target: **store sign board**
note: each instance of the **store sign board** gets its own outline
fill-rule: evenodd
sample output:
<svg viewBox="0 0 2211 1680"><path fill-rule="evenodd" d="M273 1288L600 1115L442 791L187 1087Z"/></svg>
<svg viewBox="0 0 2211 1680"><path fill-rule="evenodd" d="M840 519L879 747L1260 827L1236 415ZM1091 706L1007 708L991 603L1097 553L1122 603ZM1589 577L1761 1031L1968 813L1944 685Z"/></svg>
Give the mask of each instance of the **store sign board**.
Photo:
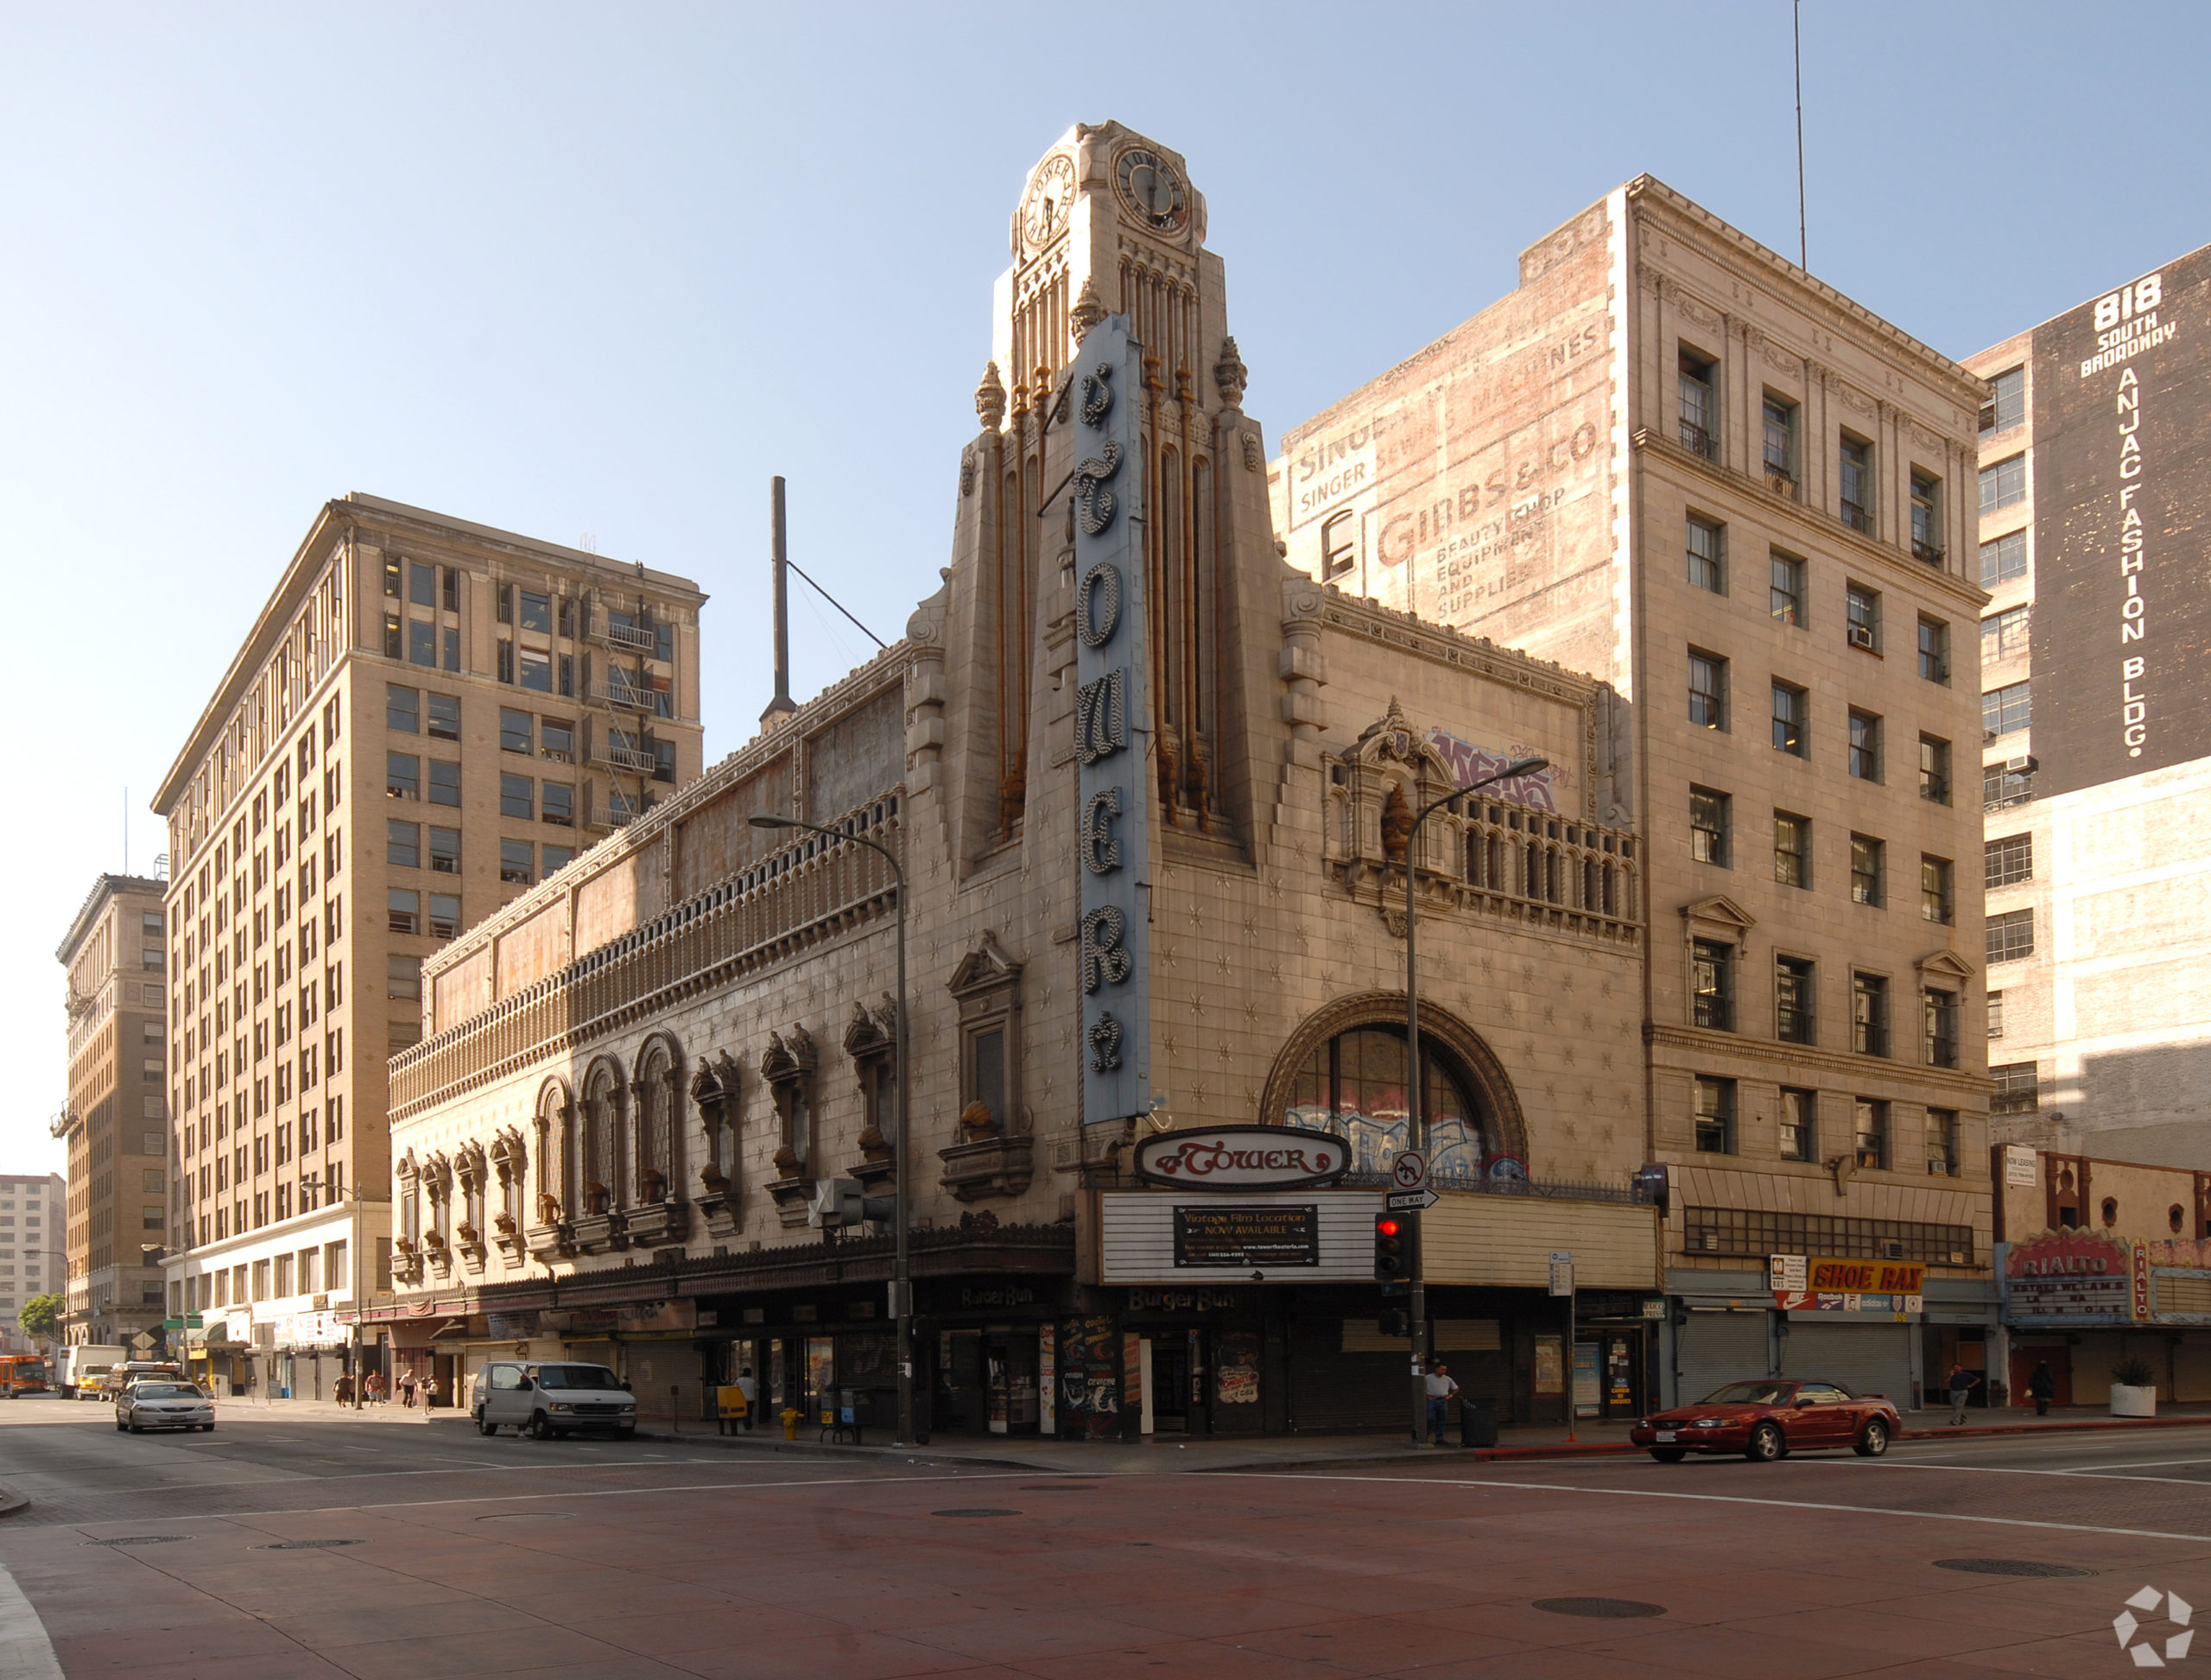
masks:
<svg viewBox="0 0 2211 1680"><path fill-rule="evenodd" d="M1922 1292L1926 1268L1925 1264L1811 1257L1807 1266L1807 1288L1815 1293L1875 1293L1916 1295Z"/></svg>
<svg viewBox="0 0 2211 1680"><path fill-rule="evenodd" d="M2010 1244L2003 1265L2009 1314L2014 1318L2069 1321L2096 1320L2123 1321L2132 1317L2134 1246L2114 1237L2083 1231L2044 1232Z"/></svg>
<svg viewBox="0 0 2211 1680"><path fill-rule="evenodd" d="M2036 1150L2030 1145L2013 1144L2004 1146L2004 1182L2007 1188L2034 1189L2037 1182Z"/></svg>
<svg viewBox="0 0 2211 1680"><path fill-rule="evenodd" d="M1179 1205L1175 1208L1174 1263L1176 1267L1261 1270L1272 1267L1317 1266L1321 1264L1318 1209L1314 1204Z"/></svg>
<svg viewBox="0 0 2211 1680"><path fill-rule="evenodd" d="M1291 1189L1332 1182L1342 1176L1351 1164L1348 1142L1329 1134L1279 1126L1229 1125L1155 1134L1141 1140L1134 1155L1137 1175L1149 1182L1181 1187L1235 1192Z"/></svg>

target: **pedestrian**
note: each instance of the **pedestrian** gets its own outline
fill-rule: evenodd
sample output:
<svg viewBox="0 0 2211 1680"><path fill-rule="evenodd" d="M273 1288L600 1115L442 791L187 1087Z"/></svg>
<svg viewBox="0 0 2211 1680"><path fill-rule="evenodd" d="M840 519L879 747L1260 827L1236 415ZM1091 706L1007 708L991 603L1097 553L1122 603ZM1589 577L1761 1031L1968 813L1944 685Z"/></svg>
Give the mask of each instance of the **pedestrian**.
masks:
<svg viewBox="0 0 2211 1680"><path fill-rule="evenodd" d="M2046 1360L2038 1361L2030 1377L2027 1388L2034 1401L2037 1416L2047 1417L2056 1392L2055 1377Z"/></svg>
<svg viewBox="0 0 2211 1680"><path fill-rule="evenodd" d="M1953 1364L1947 1383L1952 1408L1951 1426L1959 1427L1964 1424L1967 1398L1973 1387L1980 1384L1980 1378L1960 1365Z"/></svg>
<svg viewBox="0 0 2211 1680"><path fill-rule="evenodd" d="M381 1404L384 1398L383 1376L380 1372L372 1370L367 1375L364 1385L364 1392L367 1402L371 1404Z"/></svg>
<svg viewBox="0 0 2211 1680"><path fill-rule="evenodd" d="M750 1366L741 1369L736 1384L745 1402L745 1411L743 1422L745 1430L750 1431L753 1426L753 1415L757 1407L757 1382Z"/></svg>
<svg viewBox="0 0 2211 1680"><path fill-rule="evenodd" d="M420 1385L423 1408L426 1413L434 1409L437 1404L438 1388L436 1375L433 1372L423 1375Z"/></svg>
<svg viewBox="0 0 2211 1680"><path fill-rule="evenodd" d="M1439 1361L1434 1365L1425 1379L1429 1432L1434 1444L1441 1447L1450 1400L1459 1392L1459 1385L1449 1376L1447 1365Z"/></svg>
<svg viewBox="0 0 2211 1680"><path fill-rule="evenodd" d="M410 1366L403 1369L399 1379L399 1386L403 1407L410 1409L415 1405L417 1383L415 1375Z"/></svg>

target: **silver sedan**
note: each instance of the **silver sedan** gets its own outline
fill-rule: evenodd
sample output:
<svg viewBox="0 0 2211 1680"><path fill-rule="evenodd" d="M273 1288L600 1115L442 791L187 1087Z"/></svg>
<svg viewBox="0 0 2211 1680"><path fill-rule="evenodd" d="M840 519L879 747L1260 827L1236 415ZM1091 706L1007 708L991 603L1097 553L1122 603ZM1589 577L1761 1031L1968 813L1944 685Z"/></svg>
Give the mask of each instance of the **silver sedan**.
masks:
<svg viewBox="0 0 2211 1680"><path fill-rule="evenodd" d="M143 1381L131 1385L117 1396L115 1405L116 1430L137 1433L150 1429L214 1430L213 1402L193 1383Z"/></svg>

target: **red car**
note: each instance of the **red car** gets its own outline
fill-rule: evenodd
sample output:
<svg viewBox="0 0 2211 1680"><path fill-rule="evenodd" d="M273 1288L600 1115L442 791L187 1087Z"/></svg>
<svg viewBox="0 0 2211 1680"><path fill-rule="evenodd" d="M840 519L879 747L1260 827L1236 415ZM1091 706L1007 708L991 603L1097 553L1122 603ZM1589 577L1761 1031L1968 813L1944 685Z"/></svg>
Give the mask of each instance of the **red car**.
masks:
<svg viewBox="0 0 2211 1680"><path fill-rule="evenodd" d="M1754 1461L1772 1461L1800 1449L1850 1448L1861 1456L1881 1456L1901 1428L1897 1409L1884 1396L1859 1394L1841 1384L1808 1380L1773 1379L1729 1384L1698 1402L1639 1419L1629 1438L1660 1462L1679 1462L1690 1453L1739 1453Z"/></svg>

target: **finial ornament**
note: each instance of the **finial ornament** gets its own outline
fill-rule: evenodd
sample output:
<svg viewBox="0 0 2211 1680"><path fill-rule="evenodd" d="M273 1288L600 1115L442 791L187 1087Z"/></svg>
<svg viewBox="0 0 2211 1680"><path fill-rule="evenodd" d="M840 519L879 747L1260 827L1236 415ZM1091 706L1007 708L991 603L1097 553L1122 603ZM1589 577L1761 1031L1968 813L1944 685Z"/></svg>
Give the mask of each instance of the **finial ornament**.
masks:
<svg viewBox="0 0 2211 1680"><path fill-rule="evenodd" d="M1071 332L1077 345L1081 344L1089 331L1106 316L1106 313L1097 293L1093 277L1086 276L1077 300L1070 309L1068 317Z"/></svg>
<svg viewBox="0 0 2211 1680"><path fill-rule="evenodd" d="M1002 426L1008 403L1007 391L995 360L988 363L974 395L976 411L984 426L990 430L998 430Z"/></svg>
<svg viewBox="0 0 2211 1680"><path fill-rule="evenodd" d="M1233 409L1239 409L1248 382L1248 370L1242 361L1234 338L1225 337L1213 371L1217 387L1226 407Z"/></svg>

